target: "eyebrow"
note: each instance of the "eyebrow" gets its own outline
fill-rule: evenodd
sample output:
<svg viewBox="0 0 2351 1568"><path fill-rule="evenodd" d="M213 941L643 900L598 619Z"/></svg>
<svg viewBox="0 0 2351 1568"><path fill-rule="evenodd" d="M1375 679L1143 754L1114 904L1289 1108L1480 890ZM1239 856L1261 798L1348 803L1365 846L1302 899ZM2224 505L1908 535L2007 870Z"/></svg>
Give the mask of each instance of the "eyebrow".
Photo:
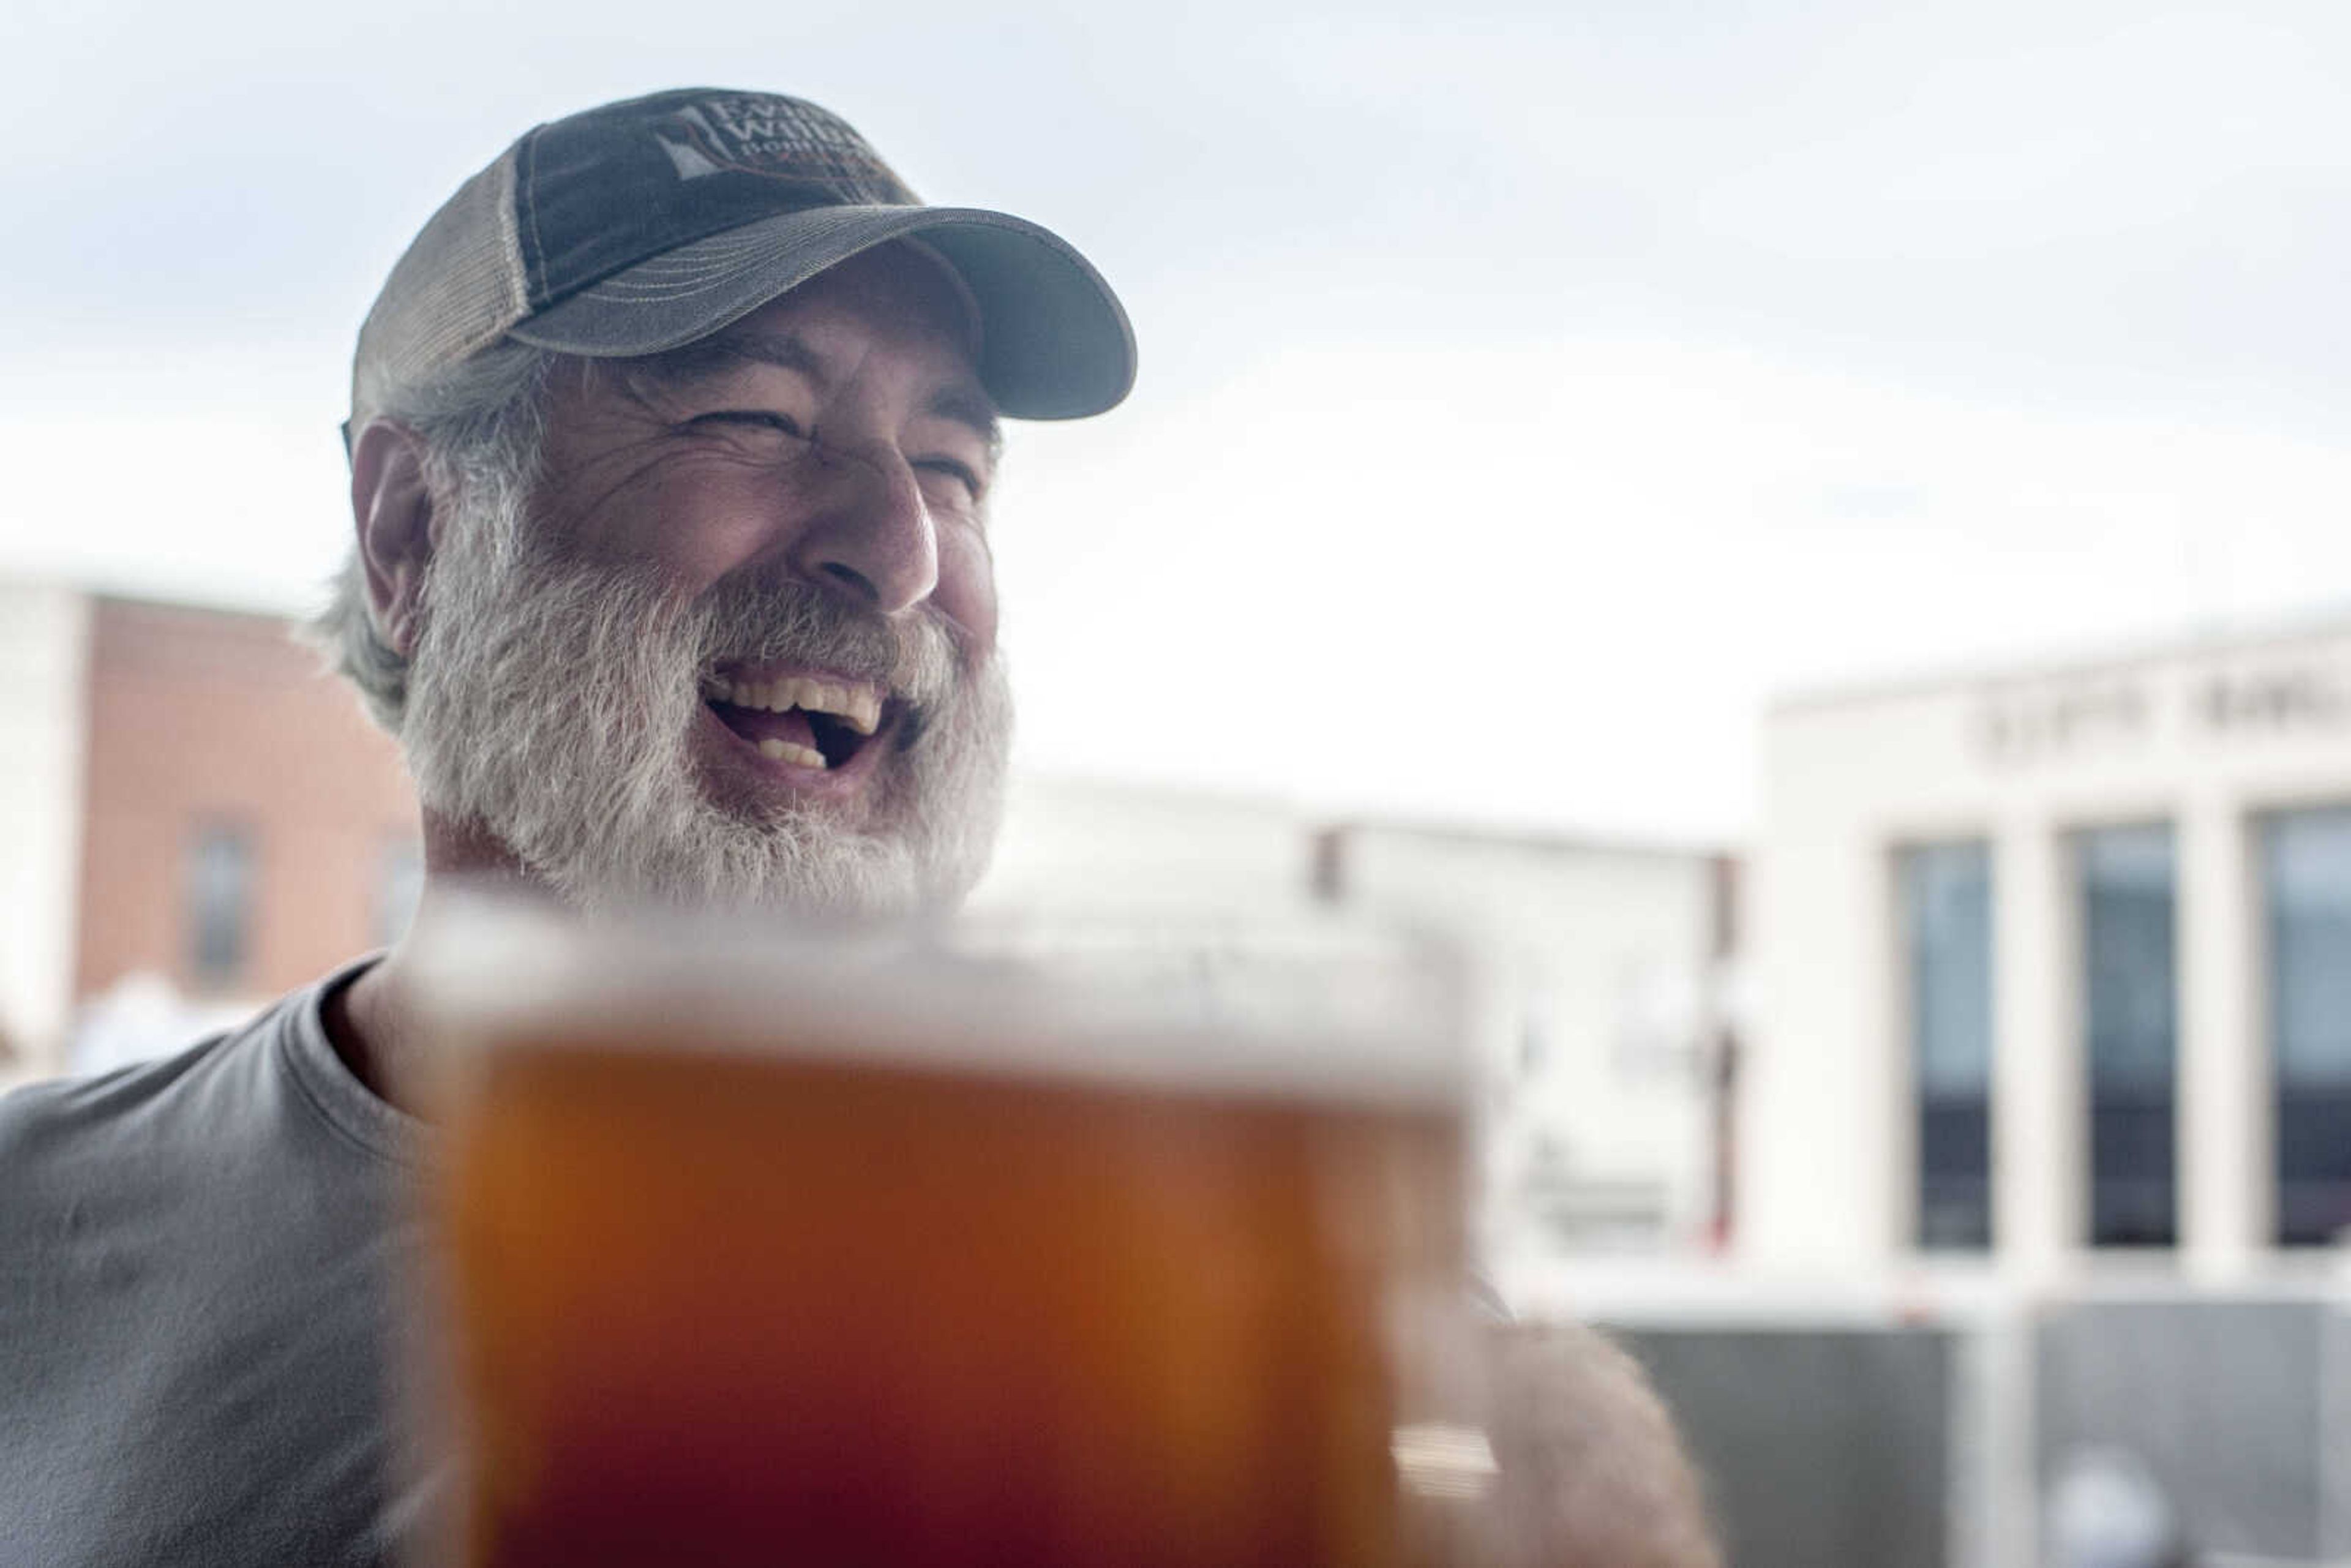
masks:
<svg viewBox="0 0 2351 1568"><path fill-rule="evenodd" d="M741 364L768 365L804 376L821 386L831 379L825 359L797 335L786 332L722 332L657 356L650 367L662 381L689 384L705 382ZM990 400L974 386L953 385L940 389L924 406L924 414L964 424L983 441L991 465L999 458L1004 442L1000 423Z"/></svg>
<svg viewBox="0 0 2351 1568"><path fill-rule="evenodd" d="M820 382L829 379L821 358L799 337L789 334L722 332L658 355L651 367L665 381L686 382L705 381L743 363L764 364L799 373Z"/></svg>
<svg viewBox="0 0 2351 1568"><path fill-rule="evenodd" d="M1002 427L992 404L984 393L960 385L943 389L924 406L926 414L961 423L974 431L982 439L991 465L999 458L1003 445Z"/></svg>

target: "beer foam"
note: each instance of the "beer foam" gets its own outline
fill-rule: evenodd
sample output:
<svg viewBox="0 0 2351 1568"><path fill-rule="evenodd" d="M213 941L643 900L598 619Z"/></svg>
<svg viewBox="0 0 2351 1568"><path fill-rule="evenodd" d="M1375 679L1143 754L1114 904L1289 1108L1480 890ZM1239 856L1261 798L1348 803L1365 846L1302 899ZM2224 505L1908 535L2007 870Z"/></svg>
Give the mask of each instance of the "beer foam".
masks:
<svg viewBox="0 0 2351 1568"><path fill-rule="evenodd" d="M421 938L414 972L438 1070L458 1071L493 1041L574 1041L585 1048L719 1052L1217 1094L1463 1108L1469 1099L1466 956L1442 935L1336 915L1004 920L920 931L846 936L730 917L585 921L510 904L475 900L451 906Z"/></svg>

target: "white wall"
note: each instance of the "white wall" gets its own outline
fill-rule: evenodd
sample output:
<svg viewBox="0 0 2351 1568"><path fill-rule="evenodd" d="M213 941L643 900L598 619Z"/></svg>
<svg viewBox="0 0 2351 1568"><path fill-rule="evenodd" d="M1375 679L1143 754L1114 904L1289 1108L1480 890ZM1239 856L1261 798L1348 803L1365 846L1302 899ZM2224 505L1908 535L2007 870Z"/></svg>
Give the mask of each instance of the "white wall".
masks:
<svg viewBox="0 0 2351 1568"><path fill-rule="evenodd" d="M1367 825L1346 830L1343 886L1346 904L1437 921L1473 940L1488 981L1481 1042L1494 1079L1487 1148L1491 1251L1506 1260L1593 1247L1683 1249L1704 1245L1713 1213L1713 1142L1708 1081L1716 979L1712 956L1716 862L1710 854Z"/></svg>
<svg viewBox="0 0 2351 1568"><path fill-rule="evenodd" d="M1613 1204L1641 1218L1615 1228L1614 1243L1671 1248L1698 1244L1711 1218L1714 1152L1701 1039L1709 1027L1715 859L1702 852L1578 843L1502 833L1357 823L1337 834L1340 905L1437 925L1469 941L1478 978L1474 1026L1493 1074L1488 1145L1496 1249L1538 1254L1561 1243L1538 1222L1537 1203L1589 1210L1588 1241L1601 1236ZM976 918L1095 915L1115 919L1276 915L1313 900L1319 823L1284 802L1123 785L1027 778L1014 780L998 862L969 905ZM1520 1049L1531 1023L1549 1042L1540 1065L1521 1071ZM1557 1152L1545 1187L1531 1166L1543 1145Z"/></svg>
<svg viewBox="0 0 2351 1568"><path fill-rule="evenodd" d="M1015 776L1008 789L1004 827L993 864L968 905L977 915L1005 915L1038 906L1121 911L1268 908L1295 904L1308 894L1312 844L1309 824L1298 811L1281 801L1094 781Z"/></svg>
<svg viewBox="0 0 2351 1568"><path fill-rule="evenodd" d="M2351 800L2351 626L2335 625L2255 639L2206 642L2109 660L1782 705L1766 724L1763 819L1749 889L1757 1026L1741 1104L1742 1249L1774 1266L1837 1270L1880 1267L1904 1257L1914 1218L1911 1102L1892 855L1906 843L1981 837L1994 852L1994 1225L2003 1265L2043 1276L2083 1264L2085 1138L2074 926L2078 898L2067 835L2080 828L2161 820L2174 823L2179 869L2181 1215L2187 1267L2222 1279L2252 1267L2266 1231L2265 1051L2260 1016L2259 900L2248 858L2251 827L2262 810Z"/></svg>
<svg viewBox="0 0 2351 1568"><path fill-rule="evenodd" d="M89 609L86 595L55 585L0 582L0 1036L19 1053L14 1061L0 1060L0 1083L57 1068L70 1011L81 829Z"/></svg>

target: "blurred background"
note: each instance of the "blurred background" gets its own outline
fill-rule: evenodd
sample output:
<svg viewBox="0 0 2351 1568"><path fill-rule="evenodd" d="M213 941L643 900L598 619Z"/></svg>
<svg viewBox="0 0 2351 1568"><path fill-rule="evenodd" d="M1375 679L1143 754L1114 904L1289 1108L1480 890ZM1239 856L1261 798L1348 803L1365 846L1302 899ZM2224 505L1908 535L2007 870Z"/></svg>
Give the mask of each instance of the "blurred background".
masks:
<svg viewBox="0 0 2351 1568"><path fill-rule="evenodd" d="M413 810L393 751L286 638L345 548L341 419L352 335L388 265L445 193L529 124L604 99L696 81L798 92L851 118L925 197L1029 214L1078 242L1123 291L1144 348L1138 390L1113 417L1014 430L994 528L1022 721L1009 828L981 908L1321 905L1442 916L1478 934L1484 964L1489 1255L1514 1307L1614 1325L1676 1405L1738 1564L2059 1565L2098 1539L2213 1564L2351 1562L2351 323L2339 301L2351 255L2351 13L2331 5L802 5L222 6L20 0L0 29L0 1082L163 1051L399 932L419 883Z"/></svg>

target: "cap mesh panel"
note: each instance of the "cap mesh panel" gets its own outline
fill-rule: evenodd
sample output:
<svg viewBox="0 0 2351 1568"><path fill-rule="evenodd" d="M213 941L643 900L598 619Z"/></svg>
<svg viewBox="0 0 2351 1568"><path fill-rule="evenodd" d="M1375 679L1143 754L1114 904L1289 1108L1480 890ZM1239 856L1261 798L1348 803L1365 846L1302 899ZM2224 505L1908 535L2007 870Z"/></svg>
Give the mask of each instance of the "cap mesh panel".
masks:
<svg viewBox="0 0 2351 1568"><path fill-rule="evenodd" d="M425 225L396 264L360 330L354 366L352 397L355 418L374 411L389 390L455 365L495 341L528 313L527 286L515 225L516 148L512 148L468 181Z"/></svg>

